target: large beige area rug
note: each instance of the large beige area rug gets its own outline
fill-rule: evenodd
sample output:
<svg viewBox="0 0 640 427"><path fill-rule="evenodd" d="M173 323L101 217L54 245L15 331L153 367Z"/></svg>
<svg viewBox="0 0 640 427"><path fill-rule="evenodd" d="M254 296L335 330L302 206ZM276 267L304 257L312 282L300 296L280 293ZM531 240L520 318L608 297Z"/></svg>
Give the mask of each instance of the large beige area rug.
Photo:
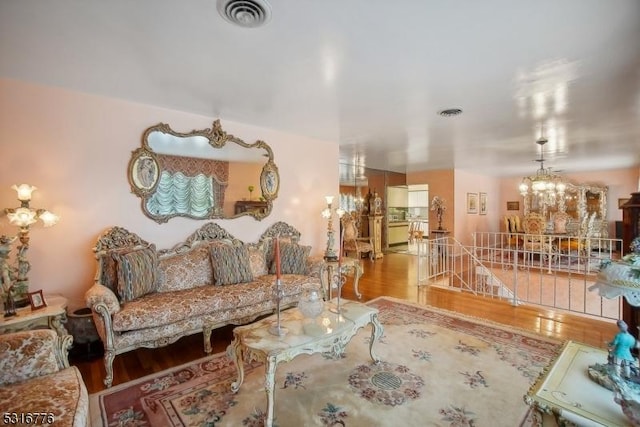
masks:
<svg viewBox="0 0 640 427"><path fill-rule="evenodd" d="M540 373L560 350L560 342L454 313L381 296L367 304L379 308L384 334L373 348L383 362L375 365L369 355L370 326L362 329L351 341L342 357L334 358L320 354L299 356L290 362L279 364L276 372L275 415L274 426L322 426L517 426L530 424L533 415L522 399ZM93 426L262 426L266 407L266 395L264 391L264 367L258 363L247 366L245 380L237 395L231 392L231 383L237 378L234 362L221 353L92 395L90 404Z"/></svg>

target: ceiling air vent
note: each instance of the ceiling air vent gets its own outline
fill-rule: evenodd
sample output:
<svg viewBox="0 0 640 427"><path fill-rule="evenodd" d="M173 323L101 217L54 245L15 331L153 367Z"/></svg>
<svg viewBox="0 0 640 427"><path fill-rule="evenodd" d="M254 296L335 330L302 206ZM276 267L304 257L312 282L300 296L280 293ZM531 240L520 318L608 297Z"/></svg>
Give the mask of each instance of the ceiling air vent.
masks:
<svg viewBox="0 0 640 427"><path fill-rule="evenodd" d="M255 28L263 25L269 21L271 16L271 6L264 0L217 0L217 9L221 16L229 22L242 27L251 28Z"/></svg>
<svg viewBox="0 0 640 427"><path fill-rule="evenodd" d="M458 115L462 113L462 109L456 108L449 108L451 109L447 109L439 111L438 114L445 117L450 117Z"/></svg>

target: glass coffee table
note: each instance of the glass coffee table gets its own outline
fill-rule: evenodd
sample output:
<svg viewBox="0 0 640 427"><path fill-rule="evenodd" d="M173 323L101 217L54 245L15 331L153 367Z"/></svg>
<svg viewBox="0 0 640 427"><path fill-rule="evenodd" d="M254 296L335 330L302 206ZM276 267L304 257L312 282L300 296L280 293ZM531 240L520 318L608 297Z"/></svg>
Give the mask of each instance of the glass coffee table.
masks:
<svg viewBox="0 0 640 427"><path fill-rule="evenodd" d="M238 392L244 380L244 368L243 361L259 361L265 363L265 389L267 396L267 419L264 426L272 427L274 414L275 371L279 362L287 362L302 354L327 353L338 355L343 353L347 345L360 328L371 323L371 339L369 345L369 352L373 361L378 363L379 359L373 351L374 342L382 336L383 328L378 319L378 310L361 303L342 299L340 303L340 315L329 310L336 307L336 301L326 302L324 312L314 320L305 318L298 309L291 309L280 313L281 328L286 328L287 332L284 336L273 335L268 330L277 322L275 314L252 324L234 328L234 338L228 349L229 356L234 357L238 374L237 380L231 386L233 393Z"/></svg>

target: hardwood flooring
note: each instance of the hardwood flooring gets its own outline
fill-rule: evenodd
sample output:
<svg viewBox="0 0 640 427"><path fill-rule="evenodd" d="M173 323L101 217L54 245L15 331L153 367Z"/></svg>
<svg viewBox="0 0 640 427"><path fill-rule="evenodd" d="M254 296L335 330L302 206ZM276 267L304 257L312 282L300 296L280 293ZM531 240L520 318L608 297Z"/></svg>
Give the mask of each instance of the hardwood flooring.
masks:
<svg viewBox="0 0 640 427"><path fill-rule="evenodd" d="M538 333L545 336L563 340L573 340L604 349L606 341L611 341L618 329L613 321L601 321L533 306L513 306L508 303L432 286L417 286L416 265L417 257L408 254L390 253L375 261L362 260L364 271L359 287L364 302L380 296L389 296L462 313ZM116 356L114 363L114 386L135 379L206 356L203 349L202 334L196 334L182 339L166 347L157 349L140 349ZM89 393L93 393L104 389L103 380L105 370L102 357L86 361L72 359L71 363L80 369ZM214 352L223 352L231 341L233 326L214 330L212 340ZM356 299L352 278L348 278L342 294L343 298Z"/></svg>

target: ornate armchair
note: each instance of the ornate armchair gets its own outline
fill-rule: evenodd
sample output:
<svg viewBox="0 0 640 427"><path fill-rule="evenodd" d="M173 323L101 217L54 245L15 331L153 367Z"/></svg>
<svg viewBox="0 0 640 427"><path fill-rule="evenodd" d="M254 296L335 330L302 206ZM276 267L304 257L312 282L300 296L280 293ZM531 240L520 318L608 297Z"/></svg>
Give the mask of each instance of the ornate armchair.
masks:
<svg viewBox="0 0 640 427"><path fill-rule="evenodd" d="M583 218L577 236L573 236L566 239L562 239L559 244L559 248L561 252L568 253L575 251L581 255L588 255L591 250L591 239L596 232L595 222L596 214L594 211L593 213Z"/></svg>
<svg viewBox="0 0 640 427"><path fill-rule="evenodd" d="M28 422L35 424L83 427L89 424L88 414L89 410L87 390L79 371L75 366L69 366L67 352L72 340L71 334L60 338L55 331L48 329L31 330L0 335L0 406L5 414L18 414L39 413L38 418Z"/></svg>
<svg viewBox="0 0 640 427"><path fill-rule="evenodd" d="M512 216L506 216L503 218L505 227L506 237L506 241L502 241L509 247L512 248L516 248L522 245L521 235L524 231L522 228L520 217L517 214Z"/></svg>
<svg viewBox="0 0 640 427"><path fill-rule="evenodd" d="M355 252L358 259L360 258L363 253L369 253L369 258L373 261L373 243L369 237L359 237L359 228L354 214L350 214L346 213L341 219L341 223L343 231L343 251L346 256L350 252Z"/></svg>
<svg viewBox="0 0 640 427"><path fill-rule="evenodd" d="M546 223L543 217L537 213L529 213L523 220L522 225L525 233L523 237L523 250L531 252L538 252L542 254L550 254L552 251L552 246L550 241L547 237L543 235L546 227Z"/></svg>
<svg viewBox="0 0 640 427"><path fill-rule="evenodd" d="M554 233L557 234L563 234L567 233L567 224L570 217L566 212L558 212L553 215L553 219Z"/></svg>

